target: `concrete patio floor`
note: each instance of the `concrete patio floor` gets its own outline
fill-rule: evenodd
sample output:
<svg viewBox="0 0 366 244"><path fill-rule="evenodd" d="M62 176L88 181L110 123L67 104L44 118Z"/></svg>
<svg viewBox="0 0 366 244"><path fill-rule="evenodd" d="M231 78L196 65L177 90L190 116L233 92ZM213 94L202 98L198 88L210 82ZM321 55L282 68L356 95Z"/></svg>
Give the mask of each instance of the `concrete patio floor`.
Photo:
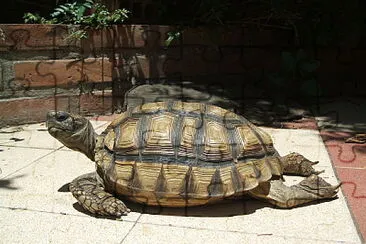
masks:
<svg viewBox="0 0 366 244"><path fill-rule="evenodd" d="M250 199L244 200L228 200L216 205L183 209L157 208L145 207L136 203L125 202L133 211L119 220L92 217L82 211L67 188L67 184L76 177L94 170L94 164L82 154L63 147L59 142L49 135L44 124L34 124L5 128L0 132L0 167L2 171L0 178L0 243L298 243L362 243L344 197L340 190L337 199L287 210L277 209L265 203ZM300 152L309 159L321 161L315 168L326 171L321 176L333 185L338 182L325 146L317 130L263 128L272 135L276 147L281 155L293 152ZM93 120L93 124L98 131L102 131L109 122ZM286 184L290 185L299 182L302 178L286 176Z"/></svg>

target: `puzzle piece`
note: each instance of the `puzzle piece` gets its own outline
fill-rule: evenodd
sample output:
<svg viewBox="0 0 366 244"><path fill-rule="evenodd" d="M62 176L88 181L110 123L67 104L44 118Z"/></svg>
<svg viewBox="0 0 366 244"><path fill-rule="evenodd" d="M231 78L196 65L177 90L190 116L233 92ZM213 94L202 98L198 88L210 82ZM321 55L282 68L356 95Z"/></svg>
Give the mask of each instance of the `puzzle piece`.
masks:
<svg viewBox="0 0 366 244"><path fill-rule="evenodd" d="M53 26L51 25L36 26L28 25L21 28L17 25L2 26L3 31L2 32L3 41L0 41L0 50L25 50L29 49L36 50L52 50L56 48L65 47L76 47L74 42L73 44L67 42L64 37L67 33L67 27L58 25ZM40 32L40 27L42 29Z"/></svg>
<svg viewBox="0 0 366 244"><path fill-rule="evenodd" d="M365 199L366 201L366 191L364 187L362 187L362 182L357 182L357 183L353 180L351 181L342 181L342 186L343 184L345 189L345 187L349 187L351 192L350 196L352 197L350 198L361 199ZM360 189L361 188L363 189Z"/></svg>

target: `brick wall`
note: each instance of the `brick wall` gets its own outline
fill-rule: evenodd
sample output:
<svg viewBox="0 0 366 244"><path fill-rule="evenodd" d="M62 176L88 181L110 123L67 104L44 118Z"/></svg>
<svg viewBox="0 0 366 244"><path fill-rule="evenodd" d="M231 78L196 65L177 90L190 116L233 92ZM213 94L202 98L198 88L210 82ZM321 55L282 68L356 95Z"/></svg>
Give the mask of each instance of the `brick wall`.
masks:
<svg viewBox="0 0 366 244"><path fill-rule="evenodd" d="M108 30L91 32L88 40L70 42L64 39L70 30L64 25L0 25L5 37L0 43L0 126L43 121L48 110L52 109L57 110L61 109L84 114L104 114L123 109L125 95L130 88L140 84L151 83L169 83L182 84L188 81L203 88L214 87L208 92L229 97L234 100L241 100L266 94L256 88L264 81L263 77L266 72L277 71L280 67L280 55L283 50L294 49L292 33L287 31L251 30L244 27L227 27L223 29L190 29L185 31L180 39L173 42L167 47L164 41L171 28L166 26L132 25L117 26ZM317 74L319 83L322 88L324 96L355 95L365 95L365 66L363 42L360 40L341 47L319 47L308 50L321 64Z"/></svg>

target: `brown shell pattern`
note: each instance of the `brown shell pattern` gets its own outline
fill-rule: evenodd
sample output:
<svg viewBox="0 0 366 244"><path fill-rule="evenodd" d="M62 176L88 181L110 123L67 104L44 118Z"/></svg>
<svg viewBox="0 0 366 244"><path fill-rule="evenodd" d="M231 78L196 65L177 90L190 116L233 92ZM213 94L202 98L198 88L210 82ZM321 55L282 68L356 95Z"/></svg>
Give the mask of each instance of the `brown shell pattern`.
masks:
<svg viewBox="0 0 366 244"><path fill-rule="evenodd" d="M97 163L104 173L103 177L108 187L117 193L125 196L131 200L151 205L170 206L185 206L200 205L216 201L227 197L239 195L254 188L261 182L268 181L273 175L282 175L282 167L274 149L271 137L239 115L216 106L199 103L169 102L160 102L141 105L124 113L112 123L103 134L105 150L97 150Z"/></svg>

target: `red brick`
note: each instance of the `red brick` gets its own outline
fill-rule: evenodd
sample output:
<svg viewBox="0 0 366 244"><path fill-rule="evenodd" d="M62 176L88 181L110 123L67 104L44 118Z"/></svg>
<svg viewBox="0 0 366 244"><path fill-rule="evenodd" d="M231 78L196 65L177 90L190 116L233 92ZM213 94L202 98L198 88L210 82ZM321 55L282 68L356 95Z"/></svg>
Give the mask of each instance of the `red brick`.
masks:
<svg viewBox="0 0 366 244"><path fill-rule="evenodd" d="M29 88L36 87L49 87L73 85L77 84L79 82L95 82L112 81L112 64L107 58L89 58L81 61L77 61L73 59L67 60L43 60L21 61L14 63L15 78L17 85L25 86Z"/></svg>
<svg viewBox="0 0 366 244"><path fill-rule="evenodd" d="M92 113L103 114L112 112L112 99L111 92L110 91L103 93L88 94L76 95L61 95L53 97L39 98L24 98L18 99L0 100L1 113L0 114L0 127L8 125L15 125L29 123L33 123L45 121L46 117L46 113L50 110L63 110L83 114L83 115Z"/></svg>
<svg viewBox="0 0 366 244"><path fill-rule="evenodd" d="M114 78L123 79L128 75L132 75L134 77L138 79L143 79L152 78L165 77L164 69L164 65L165 57L161 56L156 59L150 59L149 57L142 55L137 55L132 58L127 60L121 59L116 62L116 66L118 66L118 72L116 72Z"/></svg>
<svg viewBox="0 0 366 244"><path fill-rule="evenodd" d="M13 50L48 50L63 49L71 46L76 47L82 47L85 53L103 48L108 49L131 48L136 48L165 46L165 41L167 38L167 33L172 28L168 26L152 25L117 25L107 29L90 31L87 39L80 41L67 38L72 30L66 25L53 25L31 24L1 24L0 27L4 32L5 36L5 41L0 41L0 51Z"/></svg>
<svg viewBox="0 0 366 244"><path fill-rule="evenodd" d="M58 97L60 98L52 97L46 98L28 98L9 100L4 100L0 101L0 106L2 111L0 114L0 126L9 125L14 125L28 123L40 122L45 120L47 111L51 110L55 110L57 108L61 110L66 109L69 105L64 102L66 101L64 97Z"/></svg>
<svg viewBox="0 0 366 244"><path fill-rule="evenodd" d="M67 35L67 25L52 25L30 24L1 24L0 27L4 31L5 37L5 41L0 41L0 51L5 50L51 50L60 49L71 45L64 39Z"/></svg>
<svg viewBox="0 0 366 244"><path fill-rule="evenodd" d="M79 101L80 107L80 113L83 114L105 114L112 113L113 111L113 102L112 95L111 91L110 91L103 92L96 92L93 94L82 94Z"/></svg>

